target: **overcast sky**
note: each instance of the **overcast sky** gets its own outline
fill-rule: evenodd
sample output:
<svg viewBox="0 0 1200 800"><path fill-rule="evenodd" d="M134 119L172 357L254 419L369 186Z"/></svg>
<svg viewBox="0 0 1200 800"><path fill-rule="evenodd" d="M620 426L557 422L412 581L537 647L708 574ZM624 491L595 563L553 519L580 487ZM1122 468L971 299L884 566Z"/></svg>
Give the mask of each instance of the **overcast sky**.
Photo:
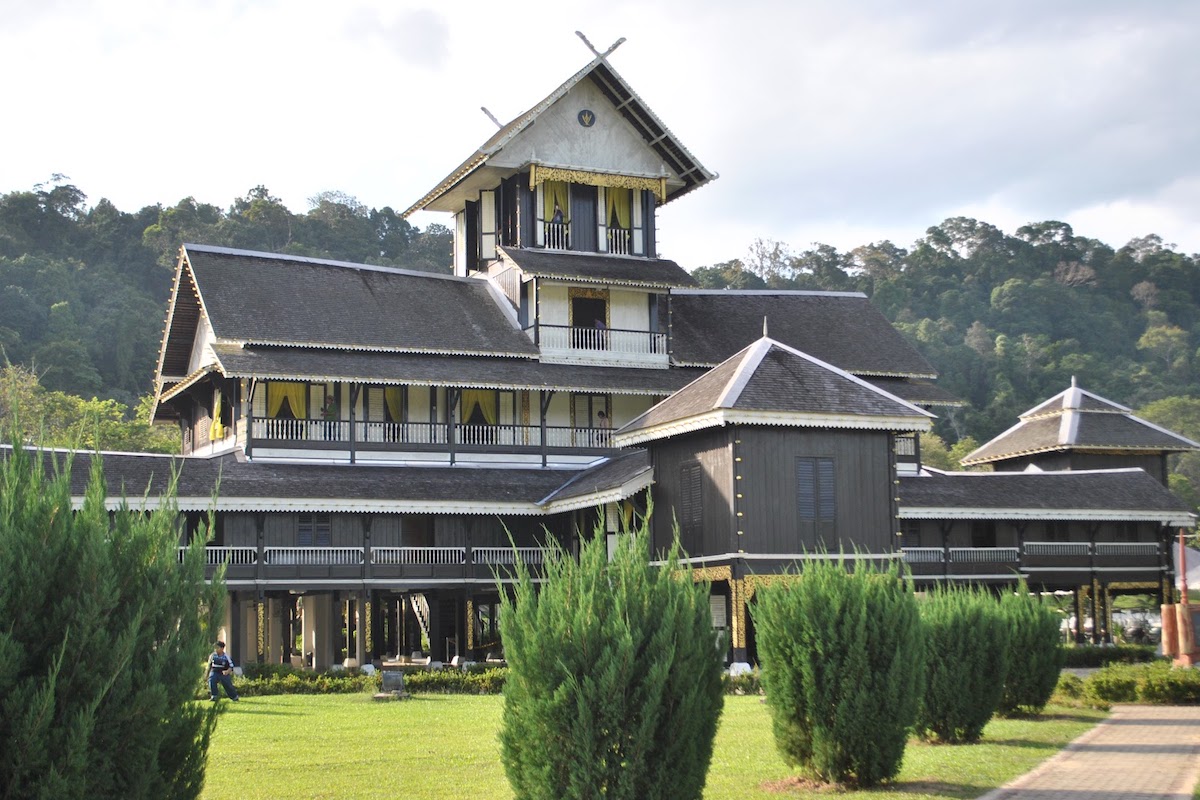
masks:
<svg viewBox="0 0 1200 800"><path fill-rule="evenodd" d="M23 190L62 172L94 202L105 196L125 211L189 196L223 207L261 183L299 214L318 191L341 190L369 206L405 209L478 148L495 130L480 105L505 122L532 106L592 58L573 31L582 30L600 50L625 36L610 62L698 159L721 179L670 204L660 214L660 250L689 268L744 256L755 237L779 240L800 251L819 241L845 249L886 238L906 247L946 216L969 215L1012 232L1025 222L1057 219L1114 246L1153 232L1187 253L1200 252L1200 8L1194 0L1007 0L997 3L927 0L801 2L778 0L418 3L405 0L268 0L170 1L0 0L0 192ZM448 215L421 214L414 224L451 223Z"/></svg>

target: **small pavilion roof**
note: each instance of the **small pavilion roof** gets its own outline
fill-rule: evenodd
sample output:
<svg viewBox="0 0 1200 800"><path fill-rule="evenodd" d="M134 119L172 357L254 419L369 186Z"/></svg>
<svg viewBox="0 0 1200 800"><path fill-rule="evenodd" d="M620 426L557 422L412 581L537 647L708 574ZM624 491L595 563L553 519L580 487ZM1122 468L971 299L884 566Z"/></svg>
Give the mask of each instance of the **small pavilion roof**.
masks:
<svg viewBox="0 0 1200 800"><path fill-rule="evenodd" d="M932 414L859 378L807 354L765 336L628 423L613 436L616 443L623 446L727 424L746 424L888 430L927 430Z"/></svg>
<svg viewBox="0 0 1200 800"><path fill-rule="evenodd" d="M1200 444L1135 416L1132 410L1080 388L1073 381L1071 387L1021 415L1017 424L983 445L963 459L963 465L982 464L1041 453L1073 451L1112 452L1145 452L1158 453L1200 450Z"/></svg>
<svg viewBox="0 0 1200 800"><path fill-rule="evenodd" d="M965 519L1135 521L1157 521L1169 525L1190 527L1196 519L1190 508L1144 470L1133 468L1106 470L1002 472L945 472L926 467L920 475L899 477L899 517L907 519Z"/></svg>

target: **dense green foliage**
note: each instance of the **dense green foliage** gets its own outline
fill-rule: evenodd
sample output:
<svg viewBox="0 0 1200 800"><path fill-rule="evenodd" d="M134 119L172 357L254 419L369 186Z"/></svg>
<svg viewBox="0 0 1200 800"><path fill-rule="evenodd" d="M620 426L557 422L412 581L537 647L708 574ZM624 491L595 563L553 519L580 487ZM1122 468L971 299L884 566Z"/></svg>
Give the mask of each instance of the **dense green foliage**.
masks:
<svg viewBox="0 0 1200 800"><path fill-rule="evenodd" d="M1007 669L999 709L1002 714L1039 713L1053 694L1064 660L1064 650L1060 642L1060 617L1054 609L1029 592L1023 580L1015 592L1002 595L1000 604L1004 620L1008 629Z"/></svg>
<svg viewBox="0 0 1200 800"><path fill-rule="evenodd" d="M446 272L450 269L451 235L445 227L432 225L425 232L411 226L390 208L369 209L348 195L330 191L310 199L311 208L304 214L294 214L263 187L256 187L224 209L187 198L172 206L153 205L132 213L119 210L105 198L89 208L86 194L57 175L52 183L0 196L0 348L9 361L32 368L48 390L113 400L136 409L139 397L151 389L167 300L179 245L188 242Z"/></svg>
<svg viewBox="0 0 1200 800"><path fill-rule="evenodd" d="M210 706L192 702L225 595L222 581L204 584L204 536L199 536L180 561L171 495L164 499L166 510L147 515L123 506L110 516L100 460L96 458L82 509L73 514L68 468L47 474L42 454L17 445L0 458L0 686L0 796L7 798L196 798L204 782L206 751L216 718Z"/></svg>
<svg viewBox="0 0 1200 800"><path fill-rule="evenodd" d="M1120 644L1113 646L1076 645L1063 648L1064 652L1064 667L1073 668L1091 668L1104 666L1114 663L1142 663L1154 661L1160 658L1157 645Z"/></svg>
<svg viewBox="0 0 1200 800"><path fill-rule="evenodd" d="M1154 234L1134 240L1119 248L1076 234L1068 224L1055 221L1032 223L1010 235L982 221L957 216L932 227L909 250L884 240L844 252L820 243L797 255L783 243L756 241L745 258L696 269L693 274L704 288L861 290L907 336L940 373L938 384L970 404L963 409L940 409L935 431L951 445L969 436L982 443L1014 424L1018 414L1068 387L1072 376L1086 389L1135 408L1157 403L1153 421L1196 438L1200 425L1200 258L1176 252ZM1200 455L1183 474L1191 484L1180 492L1194 503L1200 499Z"/></svg>
<svg viewBox="0 0 1200 800"><path fill-rule="evenodd" d="M921 618L927 657L926 686L916 729L924 735L944 742L969 743L978 741L984 728L995 712L1005 683L1009 632L997 599L980 589L957 586L932 589L920 604Z"/></svg>
<svg viewBox="0 0 1200 800"><path fill-rule="evenodd" d="M1161 660L1150 663L1130 664L1112 664L1083 679L1070 675L1063 675L1055 692L1063 699L1081 701L1103 707L1113 703L1200 704L1200 670L1192 668L1175 668L1167 661Z"/></svg>
<svg viewBox="0 0 1200 800"><path fill-rule="evenodd" d="M775 741L785 761L818 779L870 786L895 776L900 768L910 728L914 725L923 688L924 655L919 614L910 583L903 578L894 564L885 573L857 563L852 571L837 561L807 561L798 579L774 584L759 593L752 608L766 698L771 711Z"/></svg>
<svg viewBox="0 0 1200 800"><path fill-rule="evenodd" d="M707 583L695 583L678 569L677 550L668 555L666 567L651 567L646 526L639 533L623 536L610 561L602 528L582 547L577 561L559 548L546 564L544 581L538 585L525 567L519 567L514 599L501 605L500 624L508 667L503 721L500 734L501 756L515 795L526 800L572 798L701 798L723 700L721 683L722 657L711 624Z"/></svg>

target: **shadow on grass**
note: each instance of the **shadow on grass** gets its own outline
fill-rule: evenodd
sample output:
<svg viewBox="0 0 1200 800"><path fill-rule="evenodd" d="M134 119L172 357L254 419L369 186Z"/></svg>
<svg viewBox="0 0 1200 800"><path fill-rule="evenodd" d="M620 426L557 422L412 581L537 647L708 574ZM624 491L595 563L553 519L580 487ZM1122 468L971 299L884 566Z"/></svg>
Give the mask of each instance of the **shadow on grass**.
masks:
<svg viewBox="0 0 1200 800"><path fill-rule="evenodd" d="M989 786L938 781L895 781L868 788L853 786L824 783L799 776L794 776L781 780L762 783L758 788L770 794L782 796L810 797L814 795L834 797L851 792L861 792L884 796L898 794L918 795L930 797L961 798L976 798L996 787Z"/></svg>
<svg viewBox="0 0 1200 800"><path fill-rule="evenodd" d="M1015 715L1008 717L994 717L998 720L1008 720L1035 723L1060 722L1073 722L1093 724L1103 721L1102 717L1060 712L1035 715Z"/></svg>

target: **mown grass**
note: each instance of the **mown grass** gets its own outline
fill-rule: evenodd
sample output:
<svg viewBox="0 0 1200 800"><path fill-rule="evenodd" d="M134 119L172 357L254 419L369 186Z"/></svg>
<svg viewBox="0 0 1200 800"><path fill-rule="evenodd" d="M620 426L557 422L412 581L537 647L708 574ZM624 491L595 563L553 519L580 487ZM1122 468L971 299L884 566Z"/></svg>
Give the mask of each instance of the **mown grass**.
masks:
<svg viewBox="0 0 1200 800"><path fill-rule="evenodd" d="M431 800L468 797L512 798L499 758L496 738L503 700L497 696L418 695L402 702L375 702L367 695L245 697L240 704L227 703L211 747L204 798L389 798L409 796ZM868 792L836 792L837 798L886 797L901 800L976 797L1032 768L1104 717L1103 712L1052 707L1038 719L992 721L980 746L952 746L911 743L899 779L885 788ZM757 696L727 697L705 795L706 800L829 796L830 792L764 788L793 776L775 750L767 712Z"/></svg>

